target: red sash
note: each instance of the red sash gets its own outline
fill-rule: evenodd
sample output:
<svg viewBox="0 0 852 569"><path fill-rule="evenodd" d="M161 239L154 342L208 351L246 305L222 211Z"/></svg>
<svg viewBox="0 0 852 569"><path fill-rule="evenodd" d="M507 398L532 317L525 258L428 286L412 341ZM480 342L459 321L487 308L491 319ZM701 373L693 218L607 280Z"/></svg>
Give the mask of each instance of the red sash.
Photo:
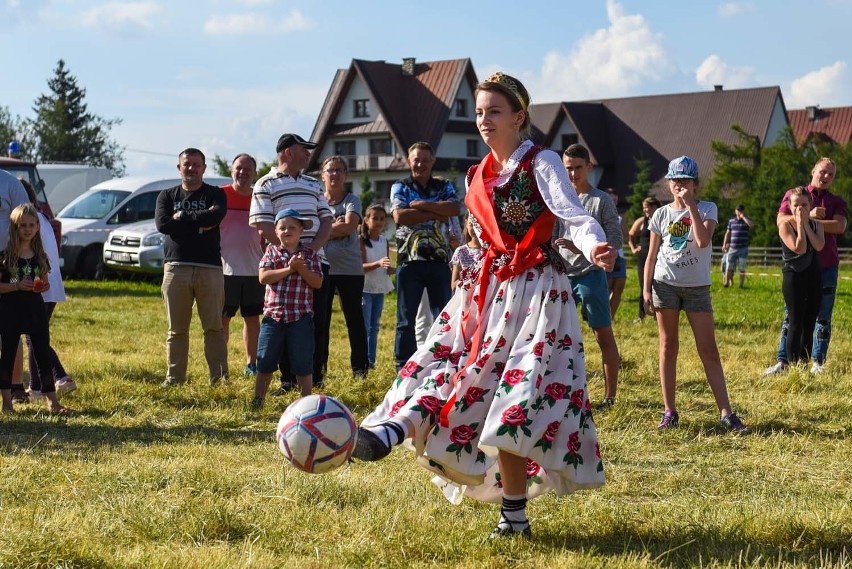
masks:
<svg viewBox="0 0 852 569"><path fill-rule="evenodd" d="M490 277L490 270L494 260L503 255L511 255L511 262L494 272L500 282L521 274L544 261L545 257L539 246L551 239L556 217L547 207L535 221L519 243L516 238L500 229L495 214L493 203L493 189L500 170L494 171L494 157L489 153L479 164L470 182L465 202L468 209L478 221L481 228L480 240L488 244L481 269L477 303L478 316L467 359L452 379L455 390L440 412L440 425L448 428L448 416L457 401L457 385L468 366L476 361L483 338L486 323L483 319L483 310ZM463 314L462 330L466 329L467 320L470 314L469 310Z"/></svg>

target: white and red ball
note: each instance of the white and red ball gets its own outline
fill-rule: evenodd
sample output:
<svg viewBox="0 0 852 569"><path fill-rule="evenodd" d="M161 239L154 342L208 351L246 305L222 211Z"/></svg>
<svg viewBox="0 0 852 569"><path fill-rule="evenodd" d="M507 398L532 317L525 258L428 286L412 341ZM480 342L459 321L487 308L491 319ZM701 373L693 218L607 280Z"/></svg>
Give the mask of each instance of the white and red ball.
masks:
<svg viewBox="0 0 852 569"><path fill-rule="evenodd" d="M280 450L291 464L302 471L315 474L328 472L346 463L350 457L354 448L357 434L357 425L352 414L344 404L332 397L320 394L313 394L294 401L283 413L277 425L276 438Z"/></svg>

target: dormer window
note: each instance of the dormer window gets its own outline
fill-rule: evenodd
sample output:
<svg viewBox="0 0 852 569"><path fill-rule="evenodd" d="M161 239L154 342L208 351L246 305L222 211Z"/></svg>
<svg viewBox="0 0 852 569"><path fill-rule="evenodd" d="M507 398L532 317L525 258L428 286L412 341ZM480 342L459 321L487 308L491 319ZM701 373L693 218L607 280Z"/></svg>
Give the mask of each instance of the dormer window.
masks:
<svg viewBox="0 0 852 569"><path fill-rule="evenodd" d="M357 118L365 118L370 116L369 107L369 99L358 99L354 101L354 116Z"/></svg>

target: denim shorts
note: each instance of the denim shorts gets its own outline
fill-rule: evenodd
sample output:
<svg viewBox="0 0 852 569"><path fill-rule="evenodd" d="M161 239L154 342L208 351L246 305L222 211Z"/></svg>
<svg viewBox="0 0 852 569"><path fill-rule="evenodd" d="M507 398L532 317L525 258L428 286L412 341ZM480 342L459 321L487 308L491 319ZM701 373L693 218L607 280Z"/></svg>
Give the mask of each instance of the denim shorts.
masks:
<svg viewBox="0 0 852 569"><path fill-rule="evenodd" d="M575 300L582 305L581 309L584 317L592 329L604 328L612 325L609 300L609 291L604 270L593 270L588 273L579 277L570 277Z"/></svg>
<svg viewBox="0 0 852 569"><path fill-rule="evenodd" d="M688 312L713 312L710 294L710 286L686 287L674 286L655 279L652 284L652 295L654 309L665 309L682 310Z"/></svg>
<svg viewBox="0 0 852 569"><path fill-rule="evenodd" d="M304 376L313 374L314 336L314 325L312 316L308 314L293 322L277 321L268 317L262 319L258 341L257 369L259 373L272 373L276 371L283 351L286 349L290 364L290 371L297 376Z"/></svg>
<svg viewBox="0 0 852 569"><path fill-rule="evenodd" d="M627 275L626 262L624 258L620 256L616 258L612 272L606 273L607 279L625 278L626 280Z"/></svg>
<svg viewBox="0 0 852 569"><path fill-rule="evenodd" d="M733 272L735 267L739 269L739 272L745 272L748 253L748 247L737 249L729 249L727 256L727 269L729 272Z"/></svg>

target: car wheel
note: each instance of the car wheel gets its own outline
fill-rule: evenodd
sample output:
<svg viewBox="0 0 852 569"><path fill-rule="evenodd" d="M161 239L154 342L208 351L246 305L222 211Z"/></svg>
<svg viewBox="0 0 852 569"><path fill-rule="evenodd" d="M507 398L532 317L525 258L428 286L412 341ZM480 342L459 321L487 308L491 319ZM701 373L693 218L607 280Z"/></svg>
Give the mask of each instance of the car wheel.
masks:
<svg viewBox="0 0 852 569"><path fill-rule="evenodd" d="M101 247L91 247L86 251L81 264L81 272L84 278L96 280L103 280L105 267L103 261L103 253Z"/></svg>

